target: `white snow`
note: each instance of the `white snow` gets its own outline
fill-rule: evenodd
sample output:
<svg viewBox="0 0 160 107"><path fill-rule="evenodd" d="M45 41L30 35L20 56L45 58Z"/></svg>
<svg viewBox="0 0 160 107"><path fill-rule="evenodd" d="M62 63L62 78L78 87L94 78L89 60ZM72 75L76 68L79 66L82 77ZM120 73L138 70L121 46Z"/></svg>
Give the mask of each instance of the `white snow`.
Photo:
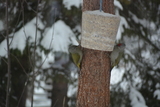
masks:
<svg viewBox="0 0 160 107"><path fill-rule="evenodd" d="M0 31L4 29L4 26L2 21L0 19Z"/></svg>
<svg viewBox="0 0 160 107"><path fill-rule="evenodd" d="M54 54L52 53L47 54L49 55L45 55L43 51L41 54L42 54L42 61L43 63L42 68L45 69L50 67L50 64L48 63L52 62L52 64L55 60Z"/></svg>
<svg viewBox="0 0 160 107"><path fill-rule="evenodd" d="M45 98L44 95L46 94L42 95L44 94L40 95L33 98L35 99L33 103L34 107L50 107L51 103L51 101L50 100ZM27 99L26 102L26 107L31 107L31 100ZM40 101L40 99L41 99L41 100Z"/></svg>
<svg viewBox="0 0 160 107"><path fill-rule="evenodd" d="M68 45L71 44L72 40L71 42L72 38L75 42L76 40L76 39L73 32L72 31L69 26L68 26L61 20L60 20L56 22L52 27L47 29L46 34L43 35L45 35L41 43L46 49L50 49L48 48L55 50L53 51L57 51L68 52Z"/></svg>
<svg viewBox="0 0 160 107"><path fill-rule="evenodd" d="M147 24L150 23L149 21L144 18L145 19L140 19L134 14L130 12L128 13L132 16L130 17L136 22L134 23L139 23L143 26L145 27L149 25Z"/></svg>
<svg viewBox="0 0 160 107"><path fill-rule="evenodd" d="M46 29L45 34L44 32L44 37L41 43L46 49L53 49L53 51L69 52L68 51L68 46L69 44L73 44L78 45L78 43L74 34L70 28L70 27L66 25L63 21L59 20L50 28ZM19 49L22 53L26 45L26 41L27 37L30 37L29 43L33 43L35 41L36 25L35 27L36 21L36 17L29 22L22 28L18 31L13 34L10 34L13 38L12 42L10 46L11 49ZM52 52L47 55L44 54L44 52L41 52L37 50L38 54L41 55L42 55L42 61L46 60L45 61L42 67L45 68L49 67L49 62L54 62L54 55ZM5 40L1 42L0 47L0 56L6 56L7 54L7 45L6 40ZM40 19L38 19L38 28L43 29L44 27L44 26ZM41 34L37 29L37 40L38 42ZM11 39L10 40L11 42Z"/></svg>
<svg viewBox="0 0 160 107"><path fill-rule="evenodd" d="M16 14L17 10L17 7L14 7L13 9L13 13ZM17 2L17 4L18 4L18 3Z"/></svg>
<svg viewBox="0 0 160 107"><path fill-rule="evenodd" d="M122 68L118 68L114 67L111 72L111 77L110 82L111 84L115 84L122 80L122 77L125 71L125 69L121 67Z"/></svg>
<svg viewBox="0 0 160 107"><path fill-rule="evenodd" d="M76 92L77 93L78 88L77 90L78 87L75 87L75 86L70 84L69 86L68 84L68 89L67 96L69 97L73 96Z"/></svg>
<svg viewBox="0 0 160 107"><path fill-rule="evenodd" d="M50 107L51 103L51 101L48 97L47 94L48 94L46 90L43 90L46 89L51 89L52 87L52 85L48 86L50 85L46 85L44 81L40 79L41 77L39 74L36 78L36 81L39 81L37 82L35 82L34 95L34 100L33 105L36 107L45 107L43 106L47 107ZM31 105L31 99L28 98L26 101L26 107L30 107ZM43 87L45 89L42 89L41 87ZM42 86L40 87L38 86Z"/></svg>
<svg viewBox="0 0 160 107"><path fill-rule="evenodd" d="M110 18L114 17L115 18L116 16L117 20L120 19L120 17L109 13L106 13L102 11L102 12L99 10L95 10L93 11L85 11L85 13L96 15L107 17L111 17Z"/></svg>
<svg viewBox="0 0 160 107"><path fill-rule="evenodd" d="M150 50L145 50L147 51L142 51L141 54L142 57L146 59L149 59L151 55L151 54Z"/></svg>
<svg viewBox="0 0 160 107"><path fill-rule="evenodd" d="M5 56L6 58L7 54L7 44L6 46L7 42L6 40L5 40L1 42L0 45L0 56Z"/></svg>
<svg viewBox="0 0 160 107"><path fill-rule="evenodd" d="M159 38L160 37L156 34L152 34L151 39L151 41L156 42L156 41L160 41ZM157 33L158 33L158 32L157 31Z"/></svg>
<svg viewBox="0 0 160 107"><path fill-rule="evenodd" d="M127 28L129 28L129 26L125 18L121 16L120 16L119 11L119 10L123 10L123 8L121 4L118 0L114 0L114 4L116 8L115 9L115 15L119 16L120 17L122 18L121 19L118 30L116 38L116 41L120 40L122 36L122 34L124 31L124 27Z"/></svg>
<svg viewBox="0 0 160 107"><path fill-rule="evenodd" d="M157 95L157 99L160 100L160 90L158 88L156 91L155 89L154 96L155 98Z"/></svg>
<svg viewBox="0 0 160 107"><path fill-rule="evenodd" d="M25 35L23 31L23 28L21 28L18 32L15 33L14 36L12 43L10 47L13 49L19 49L22 52L24 49L26 44L26 38L27 36L25 38ZM32 30L30 32L34 32ZM27 34L26 34L27 35Z"/></svg>
<svg viewBox="0 0 160 107"><path fill-rule="evenodd" d="M118 0L114 0L114 5L117 7L121 10L123 10L123 8L119 1Z"/></svg>
<svg viewBox="0 0 160 107"><path fill-rule="evenodd" d="M14 40L10 39L11 44L10 47L12 49L17 49L21 51L22 53L26 45L26 40L29 36L30 37L29 42L29 43L33 43L35 41L36 29L36 18L34 18L23 27L18 31L9 35L9 36L14 38L12 39ZM7 51L6 44L7 46L6 40L5 40L1 42L0 47L1 53L0 51L0 56L6 56L7 52L6 49ZM38 28L43 29L44 27L44 26L40 19L38 18L37 17L38 23L37 21L38 27ZM37 29L37 41L39 41L40 35L40 33Z"/></svg>
<svg viewBox="0 0 160 107"><path fill-rule="evenodd" d="M155 30L156 28L156 24L155 23L151 21L149 24L150 24L150 27L148 27L152 30Z"/></svg>
<svg viewBox="0 0 160 107"><path fill-rule="evenodd" d="M135 88L131 87L130 93L129 97L130 97L132 107L147 107L145 103L144 97L142 96L140 92L138 92Z"/></svg>
<svg viewBox="0 0 160 107"><path fill-rule="evenodd" d="M123 31L124 32L124 27L127 28L129 27L129 26L125 18L120 16L121 17L121 20L119 25L118 32L117 32L116 40L120 40L122 36ZM123 26L125 26L123 27Z"/></svg>
<svg viewBox="0 0 160 107"><path fill-rule="evenodd" d="M83 1L84 0L63 0L63 3L68 10L72 9L71 8L71 6L77 6L75 7L79 8Z"/></svg>

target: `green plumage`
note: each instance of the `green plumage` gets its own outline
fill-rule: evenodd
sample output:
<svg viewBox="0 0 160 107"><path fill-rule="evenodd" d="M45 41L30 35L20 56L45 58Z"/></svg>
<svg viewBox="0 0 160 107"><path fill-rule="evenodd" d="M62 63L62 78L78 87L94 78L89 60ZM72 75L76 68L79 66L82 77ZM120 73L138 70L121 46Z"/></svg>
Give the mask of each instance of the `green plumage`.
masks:
<svg viewBox="0 0 160 107"><path fill-rule="evenodd" d="M125 44L121 43L120 43L116 45L115 46L112 52L110 58L111 56L111 69L115 66L117 66L121 58L122 58L125 47Z"/></svg>
<svg viewBox="0 0 160 107"><path fill-rule="evenodd" d="M82 59L83 53L82 55L82 51L80 47L81 46L70 45L69 47L69 51L71 54L72 59L75 64L78 68L80 68L80 64Z"/></svg>

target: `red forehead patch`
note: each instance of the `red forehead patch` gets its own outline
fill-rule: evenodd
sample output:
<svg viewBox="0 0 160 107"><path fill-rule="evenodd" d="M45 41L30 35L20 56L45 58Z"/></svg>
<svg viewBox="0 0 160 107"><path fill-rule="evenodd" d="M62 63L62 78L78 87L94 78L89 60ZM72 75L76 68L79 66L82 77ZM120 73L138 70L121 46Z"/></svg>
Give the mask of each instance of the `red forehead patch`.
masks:
<svg viewBox="0 0 160 107"><path fill-rule="evenodd" d="M119 43L118 45L117 43L117 46L121 46L122 44L123 43Z"/></svg>

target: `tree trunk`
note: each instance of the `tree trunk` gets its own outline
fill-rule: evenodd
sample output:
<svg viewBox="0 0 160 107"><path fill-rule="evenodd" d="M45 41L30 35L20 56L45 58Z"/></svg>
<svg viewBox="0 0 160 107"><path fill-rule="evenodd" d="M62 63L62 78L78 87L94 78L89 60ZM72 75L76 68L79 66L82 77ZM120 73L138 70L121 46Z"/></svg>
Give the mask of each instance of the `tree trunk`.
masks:
<svg viewBox="0 0 160 107"><path fill-rule="evenodd" d="M104 51L95 50L84 48L83 49L83 57L82 61L81 70L79 78L79 82L77 100L77 107L109 107L110 103L110 89L109 91L110 83L110 56L109 58L110 52ZM99 1L101 0L83 0L83 11L90 10L99 10ZM112 13L113 15L114 8L113 10L114 5L113 4L113 0L103 0L103 11L107 13Z"/></svg>
<svg viewBox="0 0 160 107"><path fill-rule="evenodd" d="M53 82L52 97L52 103L51 107L68 107L68 103L67 105L68 101L67 94L68 88L67 90L68 86L68 83L65 76L60 74L57 74L56 76L56 80L54 81Z"/></svg>

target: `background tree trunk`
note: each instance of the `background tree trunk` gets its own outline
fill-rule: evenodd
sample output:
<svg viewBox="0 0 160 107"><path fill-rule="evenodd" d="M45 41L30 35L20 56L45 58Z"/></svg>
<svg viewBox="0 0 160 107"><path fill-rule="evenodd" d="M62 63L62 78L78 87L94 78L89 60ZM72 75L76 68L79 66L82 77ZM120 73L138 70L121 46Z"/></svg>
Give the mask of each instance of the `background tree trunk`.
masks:
<svg viewBox="0 0 160 107"><path fill-rule="evenodd" d="M109 58L110 52L104 51L95 50L84 48L83 49L83 56L81 70L79 78L79 82L77 100L77 107L109 107L110 103L110 89L109 91L110 83L110 56ZM84 0L83 3L83 11L90 10L99 10L99 1L101 0ZM114 13L114 8L113 10L114 5L113 4L113 0L103 0L103 11L107 13Z"/></svg>
<svg viewBox="0 0 160 107"><path fill-rule="evenodd" d="M52 97L52 106L50 107L68 107L68 102L67 93L68 89L67 91L68 85L68 83L65 76L60 74L57 74L56 76L56 80L53 81Z"/></svg>

